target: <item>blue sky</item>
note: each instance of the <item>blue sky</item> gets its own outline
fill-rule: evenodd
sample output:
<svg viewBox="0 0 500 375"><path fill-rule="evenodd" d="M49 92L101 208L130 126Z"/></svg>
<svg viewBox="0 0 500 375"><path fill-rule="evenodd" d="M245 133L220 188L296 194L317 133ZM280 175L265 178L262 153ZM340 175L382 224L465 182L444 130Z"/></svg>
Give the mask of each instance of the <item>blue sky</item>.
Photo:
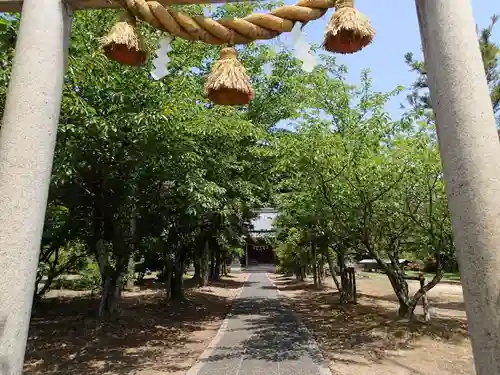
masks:
<svg viewBox="0 0 500 375"><path fill-rule="evenodd" d="M414 1L390 0L390 6L382 7L380 1L368 0L356 0L356 7L370 19L377 34L373 44L356 54L347 56L339 55L338 61L348 67L349 72L348 79L350 83L357 83L361 71L368 68L372 71L372 77L375 90L382 91L390 91L400 84L408 87L415 80L415 75L410 72L404 61L405 52L413 52L417 58L422 56L420 39ZM500 13L500 0L472 0L473 11L476 22L480 27L488 26L490 16L495 13ZM331 11L321 19L309 23L304 30L308 40L312 43L318 44L322 43L325 27L331 15ZM393 116L401 115L400 104L406 100L404 94L391 102L387 109ZM494 29L494 40L500 43L500 22ZM294 0L286 0L286 4L293 4Z"/></svg>

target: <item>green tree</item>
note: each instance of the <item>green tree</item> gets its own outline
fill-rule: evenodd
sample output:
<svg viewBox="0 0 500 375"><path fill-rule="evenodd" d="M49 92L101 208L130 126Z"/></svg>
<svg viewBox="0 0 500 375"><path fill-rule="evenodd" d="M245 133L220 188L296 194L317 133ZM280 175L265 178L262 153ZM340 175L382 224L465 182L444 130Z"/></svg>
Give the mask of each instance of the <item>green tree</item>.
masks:
<svg viewBox="0 0 500 375"><path fill-rule="evenodd" d="M19 24L19 17L15 14L0 14L0 93L0 103L3 103L0 107L0 114L3 118L4 105L6 97L10 76L12 61L14 54L17 32Z"/></svg>
<svg viewBox="0 0 500 375"><path fill-rule="evenodd" d="M286 53L273 53L268 46L249 45L241 50L241 59L250 65L256 91L260 93L252 107L232 108L212 106L203 95L203 81L210 68L210 61L217 57L216 47L175 39L169 65L170 74L159 82L151 80L148 73L149 67L138 69L123 67L104 58L94 35L105 33L116 17L113 11L78 12L74 20L68 71L66 75L49 205L60 208L65 213L63 225L47 216L46 233L61 233L57 242L52 241L50 247L55 252L65 248L73 241L85 244L85 250L97 263L101 276L101 302L99 314L104 315L115 311L128 274L133 273L135 260L146 257L162 259L169 298L183 298L183 275L187 264L194 261L200 285L204 285L209 277L218 278L223 270L224 258L235 248L242 246L242 238L254 208L269 200L271 183L268 171L273 160L268 145L270 137L269 130L281 119L295 115L298 107L292 104L295 97L304 97L305 90L297 90L302 73L296 60ZM160 35L144 26L142 30L150 49L154 49ZM287 104L286 108L279 108L265 99L263 94L270 90L275 99ZM243 9L229 5L216 8L215 12L235 12ZM271 66L272 74L264 73L264 65ZM279 75L283 85L277 85Z"/></svg>
<svg viewBox="0 0 500 375"><path fill-rule="evenodd" d="M332 119L320 119L314 114L304 119L294 133L281 135L276 139L279 161L276 172L280 177L278 204L282 213L278 223L282 228L281 247L278 253L286 264L303 266L305 260L312 266L313 272L322 260L332 264L332 254L336 254L339 269L344 269L347 259L375 258L388 277L400 304L400 316L411 316L419 299L442 278L443 255L448 256L453 248L438 154L429 137L426 125L413 129L414 117L393 121L384 110L384 103L399 90L386 94L371 91L371 82L366 73L362 78L362 87L354 88L342 83L341 75L330 75L318 81L316 108L322 108ZM409 295L405 272L399 261L403 256L419 259L431 257L436 259L436 276L413 296ZM302 257L307 240L319 247L321 256ZM337 91L324 95L321 87L336 87ZM343 284L336 281L332 265L332 275L340 291Z"/></svg>

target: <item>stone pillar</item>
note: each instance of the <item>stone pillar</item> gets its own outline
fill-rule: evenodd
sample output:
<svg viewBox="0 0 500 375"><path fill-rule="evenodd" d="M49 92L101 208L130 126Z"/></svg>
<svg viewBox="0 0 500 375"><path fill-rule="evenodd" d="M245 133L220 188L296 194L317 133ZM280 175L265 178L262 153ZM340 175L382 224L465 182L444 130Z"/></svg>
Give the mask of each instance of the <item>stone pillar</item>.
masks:
<svg viewBox="0 0 500 375"><path fill-rule="evenodd" d="M476 28L469 0L416 0L416 4L432 102L436 120L439 146L447 189L452 225L460 268L465 303L477 375L500 375L500 150L500 145L476 33Z"/></svg>
<svg viewBox="0 0 500 375"><path fill-rule="evenodd" d="M24 0L21 23L17 39L16 50L0 134L0 345L0 374L5 375L21 375L31 312L33 294L46 207L61 102L71 20L70 11L61 0Z"/></svg>

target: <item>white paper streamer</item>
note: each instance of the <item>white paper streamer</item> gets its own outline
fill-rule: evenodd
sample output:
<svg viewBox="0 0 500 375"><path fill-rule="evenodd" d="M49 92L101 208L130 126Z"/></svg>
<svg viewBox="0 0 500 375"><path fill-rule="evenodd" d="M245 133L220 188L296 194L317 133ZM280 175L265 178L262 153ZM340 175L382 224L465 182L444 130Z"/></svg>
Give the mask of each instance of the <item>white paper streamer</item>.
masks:
<svg viewBox="0 0 500 375"><path fill-rule="evenodd" d="M291 32L292 41L292 45L294 50L294 56L303 62L303 70L309 73L312 72L315 66L318 65L317 59L308 42L306 41L305 36L301 29L302 25L300 22L296 22Z"/></svg>
<svg viewBox="0 0 500 375"><path fill-rule="evenodd" d="M169 71L167 68L170 58L167 54L172 50L171 43L171 37L166 37L159 42L160 46L156 53L157 57L153 60L153 64L155 68L151 73L152 79L158 80L168 75Z"/></svg>

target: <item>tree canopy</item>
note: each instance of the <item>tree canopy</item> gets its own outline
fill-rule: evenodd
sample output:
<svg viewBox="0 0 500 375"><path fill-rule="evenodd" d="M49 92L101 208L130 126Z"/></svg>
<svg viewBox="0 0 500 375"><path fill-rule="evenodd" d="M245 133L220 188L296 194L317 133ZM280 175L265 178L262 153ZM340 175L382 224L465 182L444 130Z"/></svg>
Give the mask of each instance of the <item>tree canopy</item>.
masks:
<svg viewBox="0 0 500 375"><path fill-rule="evenodd" d="M218 52L215 47L177 39L172 42L168 76L156 82L149 75L150 66L142 69L124 67L105 59L94 36L105 33L117 15L111 10L78 12L74 20L68 69L65 80L57 144L37 280L36 297L42 296L61 273L81 273L90 286L101 292L100 316L115 312L123 286L148 267L156 267L164 278L169 299L182 299L184 274L188 264L195 264L195 278L201 287L224 272L226 259L241 255L256 208L274 205L279 211L274 242L281 270L303 278L311 269L317 285L321 284L326 264L341 293L344 284L336 278L352 262L372 257L388 276L399 302L401 316L411 315L421 295L439 283L444 271L457 269L440 160L431 124L420 120L420 109L429 107L428 97L418 90L427 87L423 65L407 54L407 61L420 75L410 102L415 109L400 119L393 119L385 110L386 103L402 91L401 86L387 93L373 91L369 72L363 72L360 85L354 87L346 82L346 67L338 65L333 57L322 56L321 63L309 74L285 47L254 43L240 49L240 57L252 76L256 99L247 107L222 107L213 105L203 95L203 80ZM4 102L14 49L18 18L14 15L1 19L0 28L2 63L0 73L0 99ZM490 41L495 18L479 35L494 108L498 109L498 47ZM413 296L409 293L401 258L424 261L435 276ZM241 15L254 9L252 4L236 7L229 4L209 10L216 15ZM143 32L150 49L154 50L161 35L145 26ZM297 124L278 131L275 126L284 120ZM43 288L37 286L44 276L48 280Z"/></svg>

